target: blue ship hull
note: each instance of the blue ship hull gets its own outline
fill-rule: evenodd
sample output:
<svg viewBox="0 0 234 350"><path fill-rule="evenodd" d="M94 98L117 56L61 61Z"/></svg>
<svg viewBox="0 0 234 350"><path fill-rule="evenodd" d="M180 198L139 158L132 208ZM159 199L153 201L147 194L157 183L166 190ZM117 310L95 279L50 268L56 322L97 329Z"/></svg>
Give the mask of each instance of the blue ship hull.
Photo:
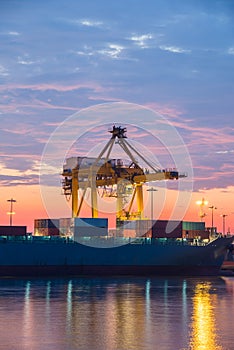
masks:
<svg viewBox="0 0 234 350"><path fill-rule="evenodd" d="M0 241L0 276L40 276L99 275L183 275L191 276L212 275L217 275L225 257L227 250L233 239L231 238L219 238L205 245L189 245L176 242L160 242L156 239L149 242L142 238L141 244L137 243L133 243L109 248L98 248L88 246L75 242L63 240L40 240L29 239L20 241L8 240Z"/></svg>

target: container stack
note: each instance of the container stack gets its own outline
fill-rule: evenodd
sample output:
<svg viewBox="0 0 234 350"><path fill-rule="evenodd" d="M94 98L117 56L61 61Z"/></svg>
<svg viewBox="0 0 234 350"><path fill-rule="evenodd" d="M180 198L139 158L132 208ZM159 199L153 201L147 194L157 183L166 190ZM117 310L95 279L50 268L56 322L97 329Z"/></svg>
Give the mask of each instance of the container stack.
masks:
<svg viewBox="0 0 234 350"><path fill-rule="evenodd" d="M60 218L59 221L59 227L60 235L64 237L73 237L74 233L74 218Z"/></svg>
<svg viewBox="0 0 234 350"><path fill-rule="evenodd" d="M59 222L59 226L60 234L64 236L77 238L78 237L94 237L107 236L108 234L108 219L104 218L61 218Z"/></svg>
<svg viewBox="0 0 234 350"><path fill-rule="evenodd" d="M122 226L122 231L126 232L130 230L135 233L135 237L161 238L182 238L182 222L180 221L157 220L152 220L146 219L144 220L123 221L118 223L118 227L121 228Z"/></svg>
<svg viewBox="0 0 234 350"><path fill-rule="evenodd" d="M0 236L26 236L26 226L0 226Z"/></svg>
<svg viewBox="0 0 234 350"><path fill-rule="evenodd" d="M37 236L59 236L59 219L38 219L34 220L34 235Z"/></svg>
<svg viewBox="0 0 234 350"><path fill-rule="evenodd" d="M209 233L206 229L205 226L205 222L193 222L183 221L182 226L183 236L184 238L195 239L208 239L209 237Z"/></svg>
<svg viewBox="0 0 234 350"><path fill-rule="evenodd" d="M154 222L152 228L152 238L182 238L182 221L170 220L171 221L165 220L158 220Z"/></svg>
<svg viewBox="0 0 234 350"><path fill-rule="evenodd" d="M146 220L137 220L136 223L136 236L139 237L147 237L152 238L152 231L151 229L154 224L157 221L153 220L148 220L148 219Z"/></svg>
<svg viewBox="0 0 234 350"><path fill-rule="evenodd" d="M116 223L116 228L114 236L119 237L128 237L135 238L136 236L136 220L118 220Z"/></svg>

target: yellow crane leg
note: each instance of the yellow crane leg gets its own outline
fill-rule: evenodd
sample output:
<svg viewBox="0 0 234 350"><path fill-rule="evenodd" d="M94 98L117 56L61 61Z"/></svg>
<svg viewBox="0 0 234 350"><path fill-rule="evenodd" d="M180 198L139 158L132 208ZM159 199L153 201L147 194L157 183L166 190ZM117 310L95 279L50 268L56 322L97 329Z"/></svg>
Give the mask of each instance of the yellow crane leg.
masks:
<svg viewBox="0 0 234 350"><path fill-rule="evenodd" d="M131 213L133 204L136 194L136 187L135 187L133 192L131 200L129 205L128 212L131 217Z"/></svg>
<svg viewBox="0 0 234 350"><path fill-rule="evenodd" d="M116 218L120 220L121 220L122 216L123 204L122 197L118 197L117 195L116 210Z"/></svg>
<svg viewBox="0 0 234 350"><path fill-rule="evenodd" d="M96 178L97 177L93 176L91 178L91 204L92 218L98 218L98 210L97 195L96 182Z"/></svg>
<svg viewBox="0 0 234 350"><path fill-rule="evenodd" d="M72 171L72 217L77 217L78 205L78 180L77 173L76 171Z"/></svg>
<svg viewBox="0 0 234 350"><path fill-rule="evenodd" d="M87 189L86 187L83 191L83 193L82 193L79 201L79 205L77 213L77 217L79 217L82 206L84 201L84 197L86 193Z"/></svg>
<svg viewBox="0 0 234 350"><path fill-rule="evenodd" d="M142 219L143 207L143 189L142 184L137 184L136 187L137 204L137 208L140 218L141 219Z"/></svg>
<svg viewBox="0 0 234 350"><path fill-rule="evenodd" d="M117 183L117 194L116 211L116 218L119 220L121 220L125 219L125 214L123 218L124 205L125 203L124 204L125 187L124 183L120 181L120 182Z"/></svg>

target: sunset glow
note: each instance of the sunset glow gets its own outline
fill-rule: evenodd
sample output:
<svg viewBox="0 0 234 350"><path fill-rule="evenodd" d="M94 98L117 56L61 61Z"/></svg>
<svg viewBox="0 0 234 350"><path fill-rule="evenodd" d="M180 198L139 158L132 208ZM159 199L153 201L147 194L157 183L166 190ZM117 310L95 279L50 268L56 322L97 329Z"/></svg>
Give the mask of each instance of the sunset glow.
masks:
<svg viewBox="0 0 234 350"><path fill-rule="evenodd" d="M223 228L223 214L226 221L226 231L234 233L234 185L233 180L234 166L233 157L234 153L233 84L234 80L233 11L229 1L214 2L198 1L183 2L176 0L171 7L167 1L149 1L146 5L139 1L134 7L131 1L115 3L104 0L100 2L89 1L83 2L71 1L68 7L61 1L38 2L5 0L1 2L1 22L0 33L2 53L0 63L0 88L1 148L0 171L1 194L0 211L0 225L9 225L10 197L15 199L13 225L27 225L29 233L33 231L34 219L48 217L67 217L71 215L71 208L62 194L61 183L62 166L67 155L88 156L103 147L109 139L108 128L115 123L129 126L129 139L157 160L162 168L175 165L182 172L189 168L188 159L191 158L191 170L187 178L178 180L182 187L170 184L153 183L158 190L154 195L155 218L200 221L201 214L198 202L204 198L207 204L203 206L204 215L203 220L209 228L212 224L210 206L214 206L213 223L220 233ZM48 168L46 204L40 181L43 157L49 150L51 139L54 153ZM150 203L145 187L144 218L150 217ZM181 152L178 140L184 145L185 153ZM113 110L106 109L113 103Z"/></svg>

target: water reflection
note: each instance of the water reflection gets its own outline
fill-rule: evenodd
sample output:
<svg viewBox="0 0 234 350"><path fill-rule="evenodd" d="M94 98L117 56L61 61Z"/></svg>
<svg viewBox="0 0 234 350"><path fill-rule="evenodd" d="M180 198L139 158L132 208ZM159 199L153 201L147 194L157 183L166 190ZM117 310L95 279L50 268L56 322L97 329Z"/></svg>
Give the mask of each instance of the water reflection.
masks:
<svg viewBox="0 0 234 350"><path fill-rule="evenodd" d="M68 333L69 333L71 329L72 313L72 280L70 280L67 285L67 305L66 322L66 328Z"/></svg>
<svg viewBox="0 0 234 350"><path fill-rule="evenodd" d="M113 349L152 349L169 350L173 349L194 350L215 350L228 349L227 343L230 336L228 330L225 335L225 340L220 337L220 327L226 327L224 313L228 313L227 305L232 308L234 304L233 291L233 283L226 283L220 279L210 279L144 278L105 278L101 279L79 278L75 279L14 281L0 281L0 330L4 329L6 323L12 324L9 334L3 333L0 341L4 344L4 350L18 349L33 350L48 349L52 350ZM228 324L230 318L230 312L226 318Z"/></svg>
<svg viewBox="0 0 234 350"><path fill-rule="evenodd" d="M31 323L30 318L31 312L30 307L31 309L30 294L30 290L31 284L28 280L25 286L24 304L23 323L23 332L26 333L30 332L30 327Z"/></svg>
<svg viewBox="0 0 234 350"><path fill-rule="evenodd" d="M197 283L195 287L195 291L193 299L193 311L191 327L192 327L192 332L190 342L190 348L193 350L218 350L223 348L219 344L219 340L217 336L217 332L214 311L215 305L217 301L216 296L211 293L212 283L206 282L204 283Z"/></svg>

